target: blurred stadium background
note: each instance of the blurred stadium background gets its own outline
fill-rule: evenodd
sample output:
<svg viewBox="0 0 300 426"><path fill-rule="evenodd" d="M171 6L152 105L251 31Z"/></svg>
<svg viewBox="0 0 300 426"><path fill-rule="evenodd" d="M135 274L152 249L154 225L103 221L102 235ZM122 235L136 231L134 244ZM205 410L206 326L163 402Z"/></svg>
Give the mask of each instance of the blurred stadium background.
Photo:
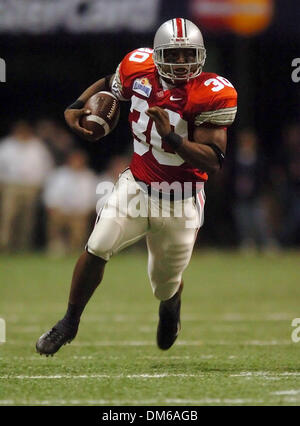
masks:
<svg viewBox="0 0 300 426"><path fill-rule="evenodd" d="M77 177L82 185L93 186L88 168L97 176L111 175L112 181L127 161L131 151L130 133L127 123L128 104L122 103L122 115L118 128L102 142L94 144L77 139L64 124L63 111L88 86L102 76L112 73L126 52L141 46L151 47L155 31L162 22L174 16L184 16L199 24L204 34L208 56L205 69L226 76L237 88L239 96L239 110L236 122L229 131L228 156L226 166L220 174L211 178L207 186L206 222L199 237L203 246L275 249L299 245L300 126L299 122L300 84L292 81L293 62L299 56L300 30L296 17L300 9L299 2L278 0L193 0L171 3L166 0L121 0L8 1L0 0L0 55L6 62L6 82L0 85L2 104L0 115L0 176L2 200L1 206L1 249L21 250L26 248L45 249L48 239L57 240L54 233L63 228L71 208L87 224L93 223L93 200L82 200L83 207L71 203L71 195L54 200L50 193L59 187L63 195L67 184ZM8 135L29 141L36 136L50 156L41 149L28 149L27 169L16 173L14 165L25 155L21 148L8 153L3 144ZM61 172L57 178L49 182L50 172L67 164L73 173ZM18 223L21 229L23 224L27 229L17 247L13 237ZM71 236L73 246L81 246L86 234ZM20 220L20 207L32 205L27 216ZM17 189L17 185L28 186L22 198ZM73 150L77 150L77 159L68 159ZM25 126L14 127L19 120L25 120ZM38 170L31 164L35 161L39 163ZM6 192L7 185L16 189ZM14 227L13 233L6 228Z"/></svg>

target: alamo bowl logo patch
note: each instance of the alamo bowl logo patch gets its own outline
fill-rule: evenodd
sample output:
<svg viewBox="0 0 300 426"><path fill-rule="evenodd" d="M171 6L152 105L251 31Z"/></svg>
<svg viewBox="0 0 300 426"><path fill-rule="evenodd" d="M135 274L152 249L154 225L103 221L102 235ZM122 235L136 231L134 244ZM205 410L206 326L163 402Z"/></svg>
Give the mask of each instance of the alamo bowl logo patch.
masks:
<svg viewBox="0 0 300 426"><path fill-rule="evenodd" d="M152 89L152 86L149 81L148 78L144 77L143 78L135 80L133 86L133 91L134 91L144 96L149 97L151 93Z"/></svg>

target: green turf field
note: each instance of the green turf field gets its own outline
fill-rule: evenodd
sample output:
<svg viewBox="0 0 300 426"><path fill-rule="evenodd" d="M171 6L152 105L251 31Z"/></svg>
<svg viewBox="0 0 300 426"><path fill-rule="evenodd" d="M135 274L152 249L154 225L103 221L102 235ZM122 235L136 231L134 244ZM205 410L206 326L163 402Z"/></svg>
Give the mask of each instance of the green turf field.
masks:
<svg viewBox="0 0 300 426"><path fill-rule="evenodd" d="M185 289L182 300L182 330L176 344L167 352L158 351L155 342L158 302L153 297L146 273L146 255L140 252L131 251L113 258L107 266L104 280L86 309L77 338L71 345L64 346L53 358L42 357L35 352L35 340L59 319L64 313L75 258L51 259L40 255L0 256L0 316L7 321L7 343L0 345L0 405L228 405L300 405L300 343L293 343L291 339L293 318L300 317L300 253L283 253L269 257L261 255L246 257L239 254L220 252L196 252L185 274Z"/></svg>

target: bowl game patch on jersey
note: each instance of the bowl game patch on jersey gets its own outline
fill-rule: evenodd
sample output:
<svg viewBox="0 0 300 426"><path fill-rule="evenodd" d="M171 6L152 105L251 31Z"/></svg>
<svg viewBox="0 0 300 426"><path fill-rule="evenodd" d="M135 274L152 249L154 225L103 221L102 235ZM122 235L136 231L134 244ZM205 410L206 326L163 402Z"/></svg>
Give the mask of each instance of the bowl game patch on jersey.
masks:
<svg viewBox="0 0 300 426"><path fill-rule="evenodd" d="M152 86L149 81L148 78L144 77L140 79L136 79L133 84L133 91L134 91L149 98L150 95L152 90Z"/></svg>

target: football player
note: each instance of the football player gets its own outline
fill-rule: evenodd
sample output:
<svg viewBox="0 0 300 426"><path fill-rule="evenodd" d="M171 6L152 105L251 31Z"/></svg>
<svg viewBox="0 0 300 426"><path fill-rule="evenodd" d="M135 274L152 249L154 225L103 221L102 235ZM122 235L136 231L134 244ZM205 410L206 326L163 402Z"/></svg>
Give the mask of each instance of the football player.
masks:
<svg viewBox="0 0 300 426"><path fill-rule="evenodd" d="M87 89L65 112L65 119L71 129L84 138L92 133L80 126L80 117L91 112L84 108L85 102L94 94L102 90L110 90L119 100L131 101L129 120L133 134L134 153L129 168L122 173L98 218L85 250L78 260L74 270L66 315L52 329L41 336L37 342L36 349L40 354L53 355L64 344L73 340L77 333L80 317L88 301L102 279L105 266L112 255L146 236L148 251L148 272L154 295L160 300L157 342L159 348L165 350L171 347L176 339L180 328L181 295L183 287L182 275L189 262L198 230L202 224L205 198L204 185L209 173L214 173L221 168L225 157L227 138L226 129L233 123L237 109L237 94L231 83L225 78L212 73L202 72L206 55L202 34L196 25L186 19L176 18L163 23L155 34L154 49L140 48L126 55L113 75L102 78ZM184 206L182 215L165 214L163 203L166 192L164 188L176 182L183 189L188 182L191 186L191 191L171 192L169 208L173 212L177 206ZM133 187L148 208L147 215L134 215L129 207ZM116 199L127 199L126 214L116 214ZM152 191L154 182L157 190Z"/></svg>

